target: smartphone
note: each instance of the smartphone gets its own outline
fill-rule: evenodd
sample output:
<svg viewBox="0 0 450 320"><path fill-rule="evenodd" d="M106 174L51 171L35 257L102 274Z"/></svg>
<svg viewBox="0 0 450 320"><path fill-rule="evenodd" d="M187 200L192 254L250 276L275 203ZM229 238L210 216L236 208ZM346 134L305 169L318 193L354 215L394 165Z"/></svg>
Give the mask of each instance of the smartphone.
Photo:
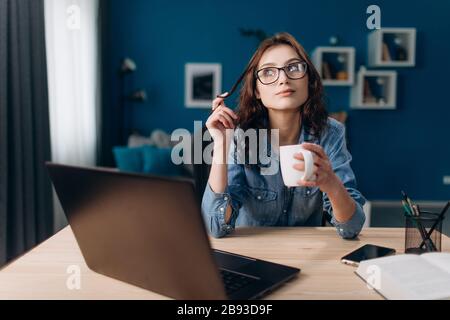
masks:
<svg viewBox="0 0 450 320"><path fill-rule="evenodd" d="M341 258L341 262L345 264L353 265L354 266L358 266L361 261L366 260L377 258L393 254L395 253L395 249L384 247L368 244L363 246L348 254Z"/></svg>

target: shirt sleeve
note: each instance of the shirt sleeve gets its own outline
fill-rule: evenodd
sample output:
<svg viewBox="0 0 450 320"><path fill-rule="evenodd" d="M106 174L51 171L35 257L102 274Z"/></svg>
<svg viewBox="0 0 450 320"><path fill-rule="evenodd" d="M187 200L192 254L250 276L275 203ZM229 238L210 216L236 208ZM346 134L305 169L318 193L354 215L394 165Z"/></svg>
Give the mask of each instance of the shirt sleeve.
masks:
<svg viewBox="0 0 450 320"><path fill-rule="evenodd" d="M335 137L335 143L330 143L331 147L327 153L335 174L339 177L350 196L355 202L355 210L349 220L345 222L338 222L334 216L330 200L327 194L324 192L323 202L324 208L332 217L331 222L336 228L337 231L340 236L345 239L354 239L361 231L365 221L365 215L363 209L366 200L363 196L357 189L356 178L350 164L352 157L347 148L345 138L345 127L339 123L339 126L335 128L335 132L331 135Z"/></svg>
<svg viewBox="0 0 450 320"><path fill-rule="evenodd" d="M246 180L243 165L237 163L234 153L235 148L232 142L229 149L228 162L228 183L224 193L217 193L212 190L208 181L203 195L201 208L203 217L208 230L211 235L217 238L223 237L234 231L235 223L244 200L243 198ZM226 207L231 204L232 213L231 214L231 218L228 224L225 221Z"/></svg>

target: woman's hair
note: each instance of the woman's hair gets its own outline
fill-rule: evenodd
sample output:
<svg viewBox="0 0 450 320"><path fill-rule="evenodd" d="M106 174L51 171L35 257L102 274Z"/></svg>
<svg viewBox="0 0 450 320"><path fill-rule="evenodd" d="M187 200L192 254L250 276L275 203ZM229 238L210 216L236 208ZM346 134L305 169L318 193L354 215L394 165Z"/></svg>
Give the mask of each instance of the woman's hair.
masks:
<svg viewBox="0 0 450 320"><path fill-rule="evenodd" d="M326 127L328 114L323 99L323 87L320 77L318 73L304 49L293 36L288 33L282 33L278 33L262 42L252 57L247 67L239 97L239 107L237 112L238 118L238 125L241 129L246 130L250 128L257 129L268 129L268 112L261 100L256 98L256 78L255 74L261 57L268 48L279 45L288 45L294 49L301 59L305 61L307 65L308 81L308 98L304 104L300 106L302 118L302 124L308 128L310 134L319 138Z"/></svg>

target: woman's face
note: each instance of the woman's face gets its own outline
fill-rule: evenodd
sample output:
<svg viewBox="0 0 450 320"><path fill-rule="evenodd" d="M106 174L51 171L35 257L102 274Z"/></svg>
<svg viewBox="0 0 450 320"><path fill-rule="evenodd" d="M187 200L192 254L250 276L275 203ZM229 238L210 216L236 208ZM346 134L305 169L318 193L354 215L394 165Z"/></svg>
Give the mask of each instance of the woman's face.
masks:
<svg viewBox="0 0 450 320"><path fill-rule="evenodd" d="M293 110L298 108L305 103L308 98L308 73L303 78L295 80L289 79L284 71L285 70L279 70L279 77L277 81L271 84L266 85L257 79L256 82L256 97L261 100L264 106L269 109L282 110ZM304 61L303 60L290 45L277 45L267 49L262 56L257 66L257 70L267 67L273 66L278 67L283 67L294 62Z"/></svg>

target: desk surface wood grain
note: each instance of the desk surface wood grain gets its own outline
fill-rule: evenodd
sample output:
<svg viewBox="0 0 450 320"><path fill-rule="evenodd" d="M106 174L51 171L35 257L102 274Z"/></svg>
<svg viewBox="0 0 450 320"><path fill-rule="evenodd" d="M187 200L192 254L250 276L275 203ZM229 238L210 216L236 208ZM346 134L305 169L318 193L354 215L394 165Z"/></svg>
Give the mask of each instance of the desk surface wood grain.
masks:
<svg viewBox="0 0 450 320"><path fill-rule="evenodd" d="M361 279L354 274L355 268L341 263L340 258L347 253L367 243L395 248L398 254L404 252L404 229L392 228L368 228L363 230L357 240L344 240L339 237L334 228L238 228L233 235L220 239L210 239L213 247L222 250L301 268L301 272L298 277L285 284L266 297L266 299L383 299L374 291L369 289ZM66 227L49 239L9 264L0 270L0 299L166 299L163 296L96 273L88 269L70 227ZM74 271L80 270L80 289L70 288L73 283L70 277ZM442 246L443 251L450 252L450 238L443 236Z"/></svg>

